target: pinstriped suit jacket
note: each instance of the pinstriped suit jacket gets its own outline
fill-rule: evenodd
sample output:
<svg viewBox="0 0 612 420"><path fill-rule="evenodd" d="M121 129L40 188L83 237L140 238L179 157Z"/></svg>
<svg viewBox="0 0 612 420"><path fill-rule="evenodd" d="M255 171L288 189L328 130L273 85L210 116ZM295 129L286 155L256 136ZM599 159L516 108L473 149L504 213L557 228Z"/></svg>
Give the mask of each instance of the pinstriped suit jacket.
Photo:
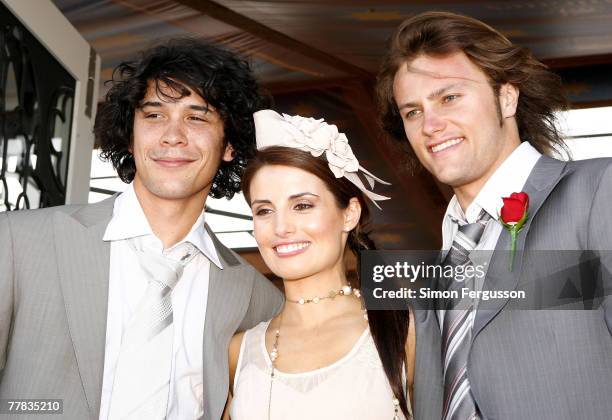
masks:
<svg viewBox="0 0 612 420"><path fill-rule="evenodd" d="M499 239L484 282L484 290L522 290L527 288L529 279L540 278L532 274L538 269L533 250L592 250L601 257L601 265L583 276L603 283L603 298L593 310L516 310L508 300L496 299L479 303L474 323L468 366L468 373L473 395L485 419L506 420L524 419L553 420L587 419L602 420L612 419L612 159L563 162L542 156L534 168L523 190L530 195L529 219L518 237L517 251L512 272L508 269L508 253L499 251L510 249L510 234L504 229ZM443 387L440 346L441 336L435 311L425 308L418 308L414 311L417 342L414 394L416 420L440 420L442 409ZM559 279L559 285L564 284L564 279Z"/></svg>
<svg viewBox="0 0 612 420"><path fill-rule="evenodd" d="M112 214L114 197L100 203L84 206L68 206L0 214L0 399L15 398L60 398L64 400L64 419L97 419L99 414L104 358L107 310L110 246L101 239ZM210 264L208 300L203 342L204 418L212 420L221 418L228 390L228 369L227 350L230 338L236 331L250 328L261 321L272 318L283 304L282 295L271 283L233 252L222 245L209 229L224 268L220 270L214 264ZM14 418L24 419L29 417L21 415Z"/></svg>

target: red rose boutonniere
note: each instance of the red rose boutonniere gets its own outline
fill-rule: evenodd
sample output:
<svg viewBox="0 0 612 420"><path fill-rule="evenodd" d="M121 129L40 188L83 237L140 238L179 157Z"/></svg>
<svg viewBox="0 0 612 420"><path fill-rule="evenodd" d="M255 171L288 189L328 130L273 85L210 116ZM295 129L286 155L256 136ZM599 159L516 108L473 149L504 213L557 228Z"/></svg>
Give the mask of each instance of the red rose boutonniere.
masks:
<svg viewBox="0 0 612 420"><path fill-rule="evenodd" d="M513 193L508 197L502 197L503 205L499 219L501 223L509 232L511 236L511 245L509 265L509 270L512 271L517 239L518 234L523 227L528 218L529 198L528 194L522 192L517 193Z"/></svg>

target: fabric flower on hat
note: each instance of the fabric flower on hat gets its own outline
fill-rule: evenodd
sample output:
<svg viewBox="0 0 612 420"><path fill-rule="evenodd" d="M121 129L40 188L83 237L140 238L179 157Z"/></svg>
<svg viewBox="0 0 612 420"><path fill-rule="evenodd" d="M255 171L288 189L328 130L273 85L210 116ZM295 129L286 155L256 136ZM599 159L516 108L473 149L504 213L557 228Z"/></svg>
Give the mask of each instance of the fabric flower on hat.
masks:
<svg viewBox="0 0 612 420"><path fill-rule="evenodd" d="M279 146L299 149L310 153L315 157L325 156L329 167L336 178L344 177L358 188L379 208L377 201L387 200L388 197L372 192L376 181L389 186L389 183L380 179L361 167L350 146L345 134L339 132L337 126L327 123L322 119L317 119L278 113L270 109L254 112L257 149L262 150L272 146ZM369 188L361 181L360 176L366 179Z"/></svg>
<svg viewBox="0 0 612 420"><path fill-rule="evenodd" d="M350 172L357 172L359 168L359 164L357 159L353 153L346 137L343 133L334 138L331 142L330 148L325 153L327 160L330 164L330 168L337 179L345 175L345 171Z"/></svg>
<svg viewBox="0 0 612 420"><path fill-rule="evenodd" d="M294 135L295 142L300 144L302 150L309 151L313 156L318 157L324 153L331 169L336 178L344 177L345 172L357 172L359 168L359 164L357 159L353 153L345 134L339 132L336 125L325 123L323 119L306 118L299 116L293 116L286 114L282 114L283 118L297 129L301 133Z"/></svg>
<svg viewBox="0 0 612 420"><path fill-rule="evenodd" d="M321 119L307 118L299 116L293 116L286 114L282 114L283 119L290 123L299 133L294 138L295 142L303 146L302 150L309 151L313 156L317 157L323 154L330 146L331 139L338 134L337 128L326 123Z"/></svg>

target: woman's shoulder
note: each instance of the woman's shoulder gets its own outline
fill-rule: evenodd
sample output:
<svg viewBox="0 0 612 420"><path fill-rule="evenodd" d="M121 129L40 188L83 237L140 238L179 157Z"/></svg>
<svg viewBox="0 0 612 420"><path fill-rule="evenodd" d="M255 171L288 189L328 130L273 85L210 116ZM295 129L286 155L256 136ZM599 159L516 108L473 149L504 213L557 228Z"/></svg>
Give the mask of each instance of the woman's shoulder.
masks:
<svg viewBox="0 0 612 420"><path fill-rule="evenodd" d="M236 333L231 339L229 345L228 358L230 373L230 382L232 386L238 369L241 362L244 357L245 349L252 349L260 343L267 329L270 320L260 322L259 324L245 331Z"/></svg>
<svg viewBox="0 0 612 420"><path fill-rule="evenodd" d="M258 339L260 336L264 335L271 320L261 322L255 326L247 330L240 332L236 333L231 339L229 347L230 353L230 357L235 355L237 361L243 341L248 340Z"/></svg>
<svg viewBox="0 0 612 420"><path fill-rule="evenodd" d="M273 319L268 319L270 320L263 321L251 328L243 332L243 334L247 334L250 336L260 335L264 334L267 330L268 326L272 320Z"/></svg>

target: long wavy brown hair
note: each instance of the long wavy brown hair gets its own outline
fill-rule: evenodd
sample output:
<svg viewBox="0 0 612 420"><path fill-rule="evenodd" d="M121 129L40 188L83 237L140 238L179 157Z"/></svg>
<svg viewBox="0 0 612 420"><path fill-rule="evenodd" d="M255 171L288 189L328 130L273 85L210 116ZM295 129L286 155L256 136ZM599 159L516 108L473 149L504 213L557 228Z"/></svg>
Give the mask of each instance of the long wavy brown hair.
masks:
<svg viewBox="0 0 612 420"><path fill-rule="evenodd" d="M390 39L388 51L383 60L377 79L377 98L382 128L394 138L407 144L407 140L400 114L393 96L393 85L395 76L400 67L421 55L442 57L457 52L462 52L485 73L497 97L501 86L506 83L514 85L520 92L515 116L521 141L529 141L540 153L551 155L554 149L570 154L557 127L556 112L568 108L568 102L563 90L561 78L536 59L527 48L515 45L499 32L486 24L473 18L448 12L426 12L407 19L400 25ZM420 167L414 151L409 147L409 164L413 169Z"/></svg>

